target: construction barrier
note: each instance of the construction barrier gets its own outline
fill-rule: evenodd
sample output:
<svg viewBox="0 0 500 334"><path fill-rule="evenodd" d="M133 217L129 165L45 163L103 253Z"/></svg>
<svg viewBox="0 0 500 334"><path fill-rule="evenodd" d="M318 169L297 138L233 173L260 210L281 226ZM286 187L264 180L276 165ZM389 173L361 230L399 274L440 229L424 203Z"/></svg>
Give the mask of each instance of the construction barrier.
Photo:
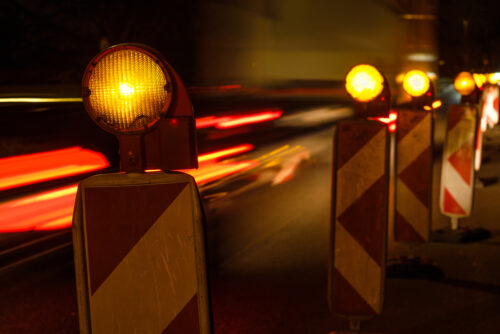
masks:
<svg viewBox="0 0 500 334"><path fill-rule="evenodd" d="M431 112L422 111L398 110L396 145L396 206L394 233L395 241L404 242L424 242L429 239L431 216L432 170L432 154L433 118Z"/></svg>
<svg viewBox="0 0 500 334"><path fill-rule="evenodd" d="M484 89L483 93L481 97L480 106L480 111L476 142L475 169L477 172L480 169L482 156L483 134L489 128L493 127L498 124L499 120L499 108L498 103L499 91L499 87L496 85L487 85Z"/></svg>
<svg viewBox="0 0 500 334"><path fill-rule="evenodd" d="M206 273L203 216L196 185L192 177L181 173L157 173L106 174L88 178L80 184L76 201L73 225L74 249L80 329L81 333L184 333L211 333L211 315Z"/></svg>
<svg viewBox="0 0 500 334"><path fill-rule="evenodd" d="M329 266L329 304L334 313L347 316L371 316L381 314L382 310L385 276L389 169L389 148L390 138L386 125L376 121L362 120L339 121L336 130L334 144L334 156L332 197L331 247Z"/></svg>
<svg viewBox="0 0 500 334"><path fill-rule="evenodd" d="M457 218L469 216L472 208L474 188L474 162L475 144L477 125L477 112L475 108L470 106L452 105L449 110L446 141L443 152L440 193L440 208L442 213L453 218Z"/></svg>

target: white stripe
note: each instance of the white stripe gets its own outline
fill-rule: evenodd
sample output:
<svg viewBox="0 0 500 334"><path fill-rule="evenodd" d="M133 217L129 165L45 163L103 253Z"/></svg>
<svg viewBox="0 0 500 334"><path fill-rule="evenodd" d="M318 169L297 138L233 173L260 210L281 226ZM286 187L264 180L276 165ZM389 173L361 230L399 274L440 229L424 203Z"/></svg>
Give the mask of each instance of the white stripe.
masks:
<svg viewBox="0 0 500 334"><path fill-rule="evenodd" d="M466 216L470 215L472 205L473 193L473 187L468 185L463 179L462 177L451 164L447 159L443 162L442 171L442 176L440 196L440 206L442 212L448 214L453 214L461 217L465 215L462 215L453 213L449 213L444 210L444 188L446 187L457 202L462 208L466 212ZM472 163L471 168L472 170Z"/></svg>
<svg viewBox="0 0 500 334"><path fill-rule="evenodd" d="M382 306L382 296L383 292L382 279L382 272L380 267L364 249L359 244L342 225L339 221L336 221L335 228L335 251L334 255L335 263L335 267L339 272L352 286L376 313L380 314Z"/></svg>
<svg viewBox="0 0 500 334"><path fill-rule="evenodd" d="M428 209L402 181L398 177L397 182L397 211L415 230L424 240L428 240L429 228L429 213Z"/></svg>
<svg viewBox="0 0 500 334"><path fill-rule="evenodd" d="M385 152L386 140L386 131L383 129L378 133L350 159L342 167L337 174L336 209L336 217L340 216L348 207L362 196L385 172L385 155L380 152Z"/></svg>

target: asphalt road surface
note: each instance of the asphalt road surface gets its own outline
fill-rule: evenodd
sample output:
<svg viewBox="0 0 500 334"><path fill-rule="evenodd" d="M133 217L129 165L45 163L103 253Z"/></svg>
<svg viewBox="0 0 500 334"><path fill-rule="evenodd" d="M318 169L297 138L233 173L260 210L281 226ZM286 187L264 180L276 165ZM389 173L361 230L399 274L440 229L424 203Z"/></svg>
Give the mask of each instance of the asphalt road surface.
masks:
<svg viewBox="0 0 500 334"><path fill-rule="evenodd" d="M298 144L309 149L309 157L302 161L290 180L264 189L257 187L235 195L225 200L208 203L208 232L214 323L215 333L325 333L347 329L347 321L330 314L326 301L332 139L333 129L328 129L285 143L292 146ZM368 332L417 334L426 333L499 333L500 319L500 222L500 207L494 203L499 198L500 186L496 184L477 190L475 211L482 212L476 216L484 218L483 210L487 210L488 227L493 231L493 238L482 242L462 244L428 243L415 249L416 253L435 260L443 270L445 278L438 281L415 279L387 279L384 314L362 322L362 330ZM65 255L31 270L3 277L0 286L0 333L78 333L75 286L71 257ZM500 176L500 143L493 137L486 149L490 154L490 162L483 167L482 173ZM403 253L406 248L395 245L391 251ZM485 225L471 217L469 223Z"/></svg>

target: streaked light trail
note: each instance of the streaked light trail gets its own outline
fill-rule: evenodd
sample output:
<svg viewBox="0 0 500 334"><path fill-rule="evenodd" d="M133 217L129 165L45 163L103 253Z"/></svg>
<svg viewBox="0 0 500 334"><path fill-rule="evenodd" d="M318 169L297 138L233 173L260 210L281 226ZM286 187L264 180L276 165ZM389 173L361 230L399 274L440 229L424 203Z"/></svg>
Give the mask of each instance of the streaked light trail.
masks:
<svg viewBox="0 0 500 334"><path fill-rule="evenodd" d="M10 157L0 159L0 191L22 186L90 172L95 171L109 167L109 163L105 157L100 153L78 147L74 147L65 149Z"/></svg>

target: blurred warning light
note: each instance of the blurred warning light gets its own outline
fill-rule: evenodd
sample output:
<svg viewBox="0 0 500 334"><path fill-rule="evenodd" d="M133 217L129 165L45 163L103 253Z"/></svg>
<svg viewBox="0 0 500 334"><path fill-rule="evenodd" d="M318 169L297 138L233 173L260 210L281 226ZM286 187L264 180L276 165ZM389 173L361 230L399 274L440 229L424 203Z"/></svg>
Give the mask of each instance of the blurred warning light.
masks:
<svg viewBox="0 0 500 334"><path fill-rule="evenodd" d="M72 147L64 149L37 153L10 157L0 159L0 191L13 188L42 182L100 170L109 167L109 163L105 157L100 153L78 147Z"/></svg>
<svg viewBox="0 0 500 334"><path fill-rule="evenodd" d="M472 74L468 72L460 72L455 79L454 84L454 86L457 92L464 96L471 94L475 89L476 87L476 83Z"/></svg>
<svg viewBox="0 0 500 334"><path fill-rule="evenodd" d="M383 91L384 79L381 73L373 66L365 64L361 64L352 68L348 73L345 80L345 87L348 93L356 100L360 102L368 102L374 99Z"/></svg>
<svg viewBox="0 0 500 334"><path fill-rule="evenodd" d="M420 70L412 70L407 72L404 78L403 83L403 88L410 96L414 97L418 97L424 95L429 90L430 86L430 82L429 78L426 73Z"/></svg>
<svg viewBox="0 0 500 334"><path fill-rule="evenodd" d="M378 121L388 125L388 129L391 133L396 131L396 123L398 116L397 112L395 111L391 111L388 117L384 117L370 118L369 119L377 120Z"/></svg>

